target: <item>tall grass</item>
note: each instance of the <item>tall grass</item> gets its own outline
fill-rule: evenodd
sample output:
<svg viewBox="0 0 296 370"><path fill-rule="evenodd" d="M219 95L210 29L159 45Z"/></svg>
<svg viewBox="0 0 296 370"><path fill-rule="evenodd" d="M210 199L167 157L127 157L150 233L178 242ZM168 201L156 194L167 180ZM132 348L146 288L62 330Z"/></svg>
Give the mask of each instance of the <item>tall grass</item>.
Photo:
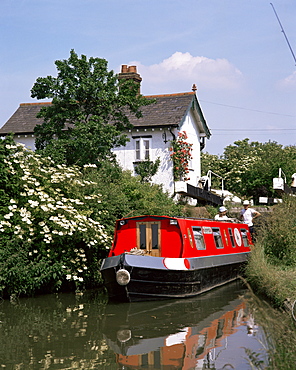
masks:
<svg viewBox="0 0 296 370"><path fill-rule="evenodd" d="M256 304L256 318L266 334L269 361L269 365L265 367L258 361L253 363L252 368L256 369L285 370L289 369L293 370L296 369L296 329L295 314L292 310L296 306L295 302L296 298L296 197L290 196L286 196L281 204L274 206L272 211L265 219L260 228L246 271L247 280L258 295L268 298L268 301L272 303L273 307L269 306L263 299L259 299L254 295L253 299Z"/></svg>
<svg viewBox="0 0 296 370"><path fill-rule="evenodd" d="M266 295L274 303L281 307L287 299L292 300L296 300L296 197L286 196L281 204L275 206L262 223L257 237L246 272L247 278L253 288Z"/></svg>

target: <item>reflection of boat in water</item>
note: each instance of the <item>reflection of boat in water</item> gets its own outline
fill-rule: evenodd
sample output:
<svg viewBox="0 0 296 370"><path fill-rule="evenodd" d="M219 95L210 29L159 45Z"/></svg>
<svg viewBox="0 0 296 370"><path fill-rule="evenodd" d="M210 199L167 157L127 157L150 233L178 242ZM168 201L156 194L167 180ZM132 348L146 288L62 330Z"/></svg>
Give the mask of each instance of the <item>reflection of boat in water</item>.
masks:
<svg viewBox="0 0 296 370"><path fill-rule="evenodd" d="M108 345L117 354L117 363L132 368L148 368L161 369L171 367L181 369L191 369L196 368L198 362L203 360L214 348L221 347L221 341L236 332L238 326L243 324L245 312L245 304L238 297L237 293L241 287L238 283L234 282L195 298L184 300L175 300L163 302L142 302L130 304L123 304L119 306L114 304L108 304L106 308L103 333Z"/></svg>
<svg viewBox="0 0 296 370"><path fill-rule="evenodd" d="M246 263L252 242L249 230L247 225L235 222L171 217L167 216L139 216L125 219L117 220L113 244L108 257L102 263L101 272L110 298L115 300L130 301L189 298L229 282L235 280L241 272L241 267Z"/></svg>

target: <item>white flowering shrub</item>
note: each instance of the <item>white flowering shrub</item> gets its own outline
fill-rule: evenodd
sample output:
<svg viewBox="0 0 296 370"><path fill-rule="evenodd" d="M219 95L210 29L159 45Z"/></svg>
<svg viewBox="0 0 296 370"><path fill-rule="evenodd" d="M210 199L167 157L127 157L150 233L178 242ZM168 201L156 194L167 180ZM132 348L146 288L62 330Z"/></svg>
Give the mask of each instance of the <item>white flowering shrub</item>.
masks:
<svg viewBox="0 0 296 370"><path fill-rule="evenodd" d="M78 168L55 164L50 158L44 158L26 149L19 144L15 144L10 137L0 141L0 254L0 289L3 295L8 294L28 294L45 291L54 291L71 284L79 288L98 282L100 278L99 269L99 260L110 245L111 241L99 220L99 216L103 213L100 195L94 193L95 183L91 181L85 181L83 174ZM94 214L96 219L92 218Z"/></svg>

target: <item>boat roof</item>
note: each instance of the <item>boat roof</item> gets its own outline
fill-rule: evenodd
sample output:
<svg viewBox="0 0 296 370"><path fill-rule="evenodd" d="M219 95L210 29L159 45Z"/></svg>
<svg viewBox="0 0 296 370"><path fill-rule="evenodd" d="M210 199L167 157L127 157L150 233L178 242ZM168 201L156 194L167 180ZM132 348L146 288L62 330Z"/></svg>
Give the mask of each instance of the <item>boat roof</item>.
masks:
<svg viewBox="0 0 296 370"><path fill-rule="evenodd" d="M210 218L199 218L183 216L177 216L159 215L138 215L140 216L122 217L122 218L117 220L117 221L124 220L138 220L147 218L164 219L171 219L189 221L207 221L221 223L227 223L225 222L232 223L242 223L238 221L237 222L233 222L237 220L231 218L224 220L217 220Z"/></svg>

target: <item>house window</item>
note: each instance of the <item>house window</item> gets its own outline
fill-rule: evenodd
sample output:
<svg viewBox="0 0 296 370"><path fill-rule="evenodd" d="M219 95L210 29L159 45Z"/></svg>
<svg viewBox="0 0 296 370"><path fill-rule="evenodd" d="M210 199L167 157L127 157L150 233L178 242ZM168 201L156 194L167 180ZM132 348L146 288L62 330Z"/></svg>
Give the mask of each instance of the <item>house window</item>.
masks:
<svg viewBox="0 0 296 370"><path fill-rule="evenodd" d="M150 141L146 139L147 140L143 140L144 152L144 159L147 160L149 159L150 147Z"/></svg>
<svg viewBox="0 0 296 370"><path fill-rule="evenodd" d="M135 146L136 160L140 160L141 159L140 146L140 140L136 140L135 142Z"/></svg>
<svg viewBox="0 0 296 370"><path fill-rule="evenodd" d="M152 156L150 156L151 143L151 139L149 138L139 138L135 140L135 157L136 161L150 160L148 159Z"/></svg>
<svg viewBox="0 0 296 370"><path fill-rule="evenodd" d="M201 227L192 227L194 237L196 246L197 251L198 250L205 250L206 248L202 231Z"/></svg>

